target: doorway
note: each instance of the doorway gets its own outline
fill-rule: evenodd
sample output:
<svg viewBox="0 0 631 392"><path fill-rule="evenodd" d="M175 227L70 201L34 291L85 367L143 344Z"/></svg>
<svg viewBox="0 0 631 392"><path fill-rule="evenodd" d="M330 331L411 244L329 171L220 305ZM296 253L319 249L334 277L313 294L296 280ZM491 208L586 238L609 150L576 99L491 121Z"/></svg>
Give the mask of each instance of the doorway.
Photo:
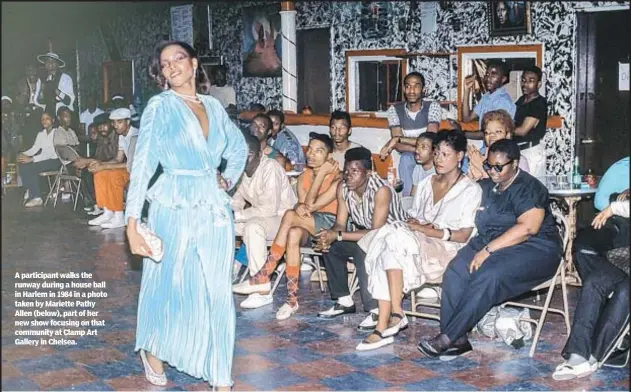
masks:
<svg viewBox="0 0 631 392"><path fill-rule="evenodd" d="M577 14L577 59L576 124L577 136L575 145L582 171L592 168L597 175L602 175L610 165L629 154L629 91L620 91L618 83L620 62L629 64L629 56L628 39L626 34L620 33L628 30L629 10L618 11L583 12Z"/></svg>
<svg viewBox="0 0 631 392"><path fill-rule="evenodd" d="M330 93L331 89L330 74L330 28L317 28L319 29L297 30L297 48L298 112L305 106L311 106L313 113L324 114L328 114L330 110Z"/></svg>

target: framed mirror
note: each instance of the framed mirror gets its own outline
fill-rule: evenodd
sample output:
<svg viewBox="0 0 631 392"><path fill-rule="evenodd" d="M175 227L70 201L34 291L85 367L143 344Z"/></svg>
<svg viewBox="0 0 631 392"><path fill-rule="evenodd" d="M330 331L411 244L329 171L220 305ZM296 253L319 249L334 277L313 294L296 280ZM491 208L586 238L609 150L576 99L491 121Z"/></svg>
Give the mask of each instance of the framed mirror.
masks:
<svg viewBox="0 0 631 392"><path fill-rule="evenodd" d="M488 60L496 59L504 62L509 72L508 82L503 86L515 102L522 95L520 82L522 72L526 67L535 65L542 69L543 74L540 94L545 96L545 70L543 66L543 44L534 44L532 45L508 45L486 46L461 46L457 48L458 65L457 76L457 98L458 118L461 119L462 105L464 94L464 79L470 75L475 75L476 79L475 87L470 100L471 108L475 106L486 91L483 80Z"/></svg>

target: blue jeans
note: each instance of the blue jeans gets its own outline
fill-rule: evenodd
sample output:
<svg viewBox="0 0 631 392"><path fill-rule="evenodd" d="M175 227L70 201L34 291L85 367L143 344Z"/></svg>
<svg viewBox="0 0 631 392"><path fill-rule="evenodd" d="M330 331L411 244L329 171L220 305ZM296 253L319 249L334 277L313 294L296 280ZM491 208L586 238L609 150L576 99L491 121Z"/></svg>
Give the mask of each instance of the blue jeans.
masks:
<svg viewBox="0 0 631 392"><path fill-rule="evenodd" d="M411 152L405 152L401 153L398 170L399 176L403 182L403 186L402 197L410 196L413 183L413 172L416 164L415 154Z"/></svg>

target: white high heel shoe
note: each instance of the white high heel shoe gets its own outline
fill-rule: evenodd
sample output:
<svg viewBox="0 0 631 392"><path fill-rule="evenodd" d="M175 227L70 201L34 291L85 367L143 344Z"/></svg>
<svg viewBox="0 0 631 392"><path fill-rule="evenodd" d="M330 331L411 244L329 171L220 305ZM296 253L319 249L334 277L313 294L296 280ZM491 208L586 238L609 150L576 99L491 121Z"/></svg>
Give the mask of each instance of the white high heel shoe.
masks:
<svg viewBox="0 0 631 392"><path fill-rule="evenodd" d="M146 379L152 384L158 386L163 386L167 385L167 380L166 375L164 372L161 374L157 374L151 367L147 360L146 355L144 350L140 350L140 356L144 367Z"/></svg>

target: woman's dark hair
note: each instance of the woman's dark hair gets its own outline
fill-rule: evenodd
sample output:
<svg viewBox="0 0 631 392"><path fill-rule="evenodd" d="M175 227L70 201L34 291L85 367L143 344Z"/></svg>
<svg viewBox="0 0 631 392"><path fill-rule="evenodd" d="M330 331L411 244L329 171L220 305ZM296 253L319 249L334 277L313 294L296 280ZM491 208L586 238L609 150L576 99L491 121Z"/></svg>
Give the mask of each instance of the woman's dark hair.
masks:
<svg viewBox="0 0 631 392"><path fill-rule="evenodd" d="M269 111L268 110L267 115L271 117L272 116L278 117L280 120L281 125L283 125L285 121L285 117L283 112L277 109L273 109Z"/></svg>
<svg viewBox="0 0 631 392"><path fill-rule="evenodd" d="M454 151L459 152L466 152L467 148L467 141L466 137L462 131L454 130L446 130L442 129L436 134L436 138L433 142L433 148L436 149L440 143L444 142L451 147Z"/></svg>
<svg viewBox="0 0 631 392"><path fill-rule="evenodd" d="M164 89L166 81L165 77L162 74L162 70L160 62L160 56L163 50L167 47L173 45L179 46L186 51L192 61L193 58L198 59L198 63L197 73L195 78L196 92L202 94L209 94L210 82L208 77L198 58L197 51L187 43L180 41L171 40L158 43L156 47L148 69L150 77L155 81L160 89Z"/></svg>
<svg viewBox="0 0 631 392"><path fill-rule="evenodd" d="M351 129L351 118L349 113L345 111L337 110L336 110L332 113L331 114L329 123L329 127L331 126L333 121L336 120L343 120L347 123L347 127Z"/></svg>
<svg viewBox="0 0 631 392"><path fill-rule="evenodd" d="M515 140L509 139L504 139L494 142L489 148L489 154L496 153L504 153L508 160L513 160L518 161L521 156L519 146Z"/></svg>

